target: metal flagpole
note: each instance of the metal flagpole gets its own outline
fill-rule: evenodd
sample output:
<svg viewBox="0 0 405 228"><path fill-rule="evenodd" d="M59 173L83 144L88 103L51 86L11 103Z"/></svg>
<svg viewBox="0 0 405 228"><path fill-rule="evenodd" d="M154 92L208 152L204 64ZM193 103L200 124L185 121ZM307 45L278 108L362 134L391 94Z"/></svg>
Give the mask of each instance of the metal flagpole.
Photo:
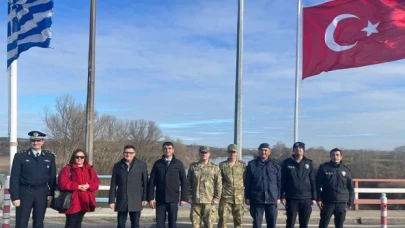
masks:
<svg viewBox="0 0 405 228"><path fill-rule="evenodd" d="M236 144L238 148L238 155L241 160L242 156L242 136L241 132L242 128L242 72L243 68L242 64L243 50L243 22L244 4L244 0L239 0L238 9L237 35L237 50L236 73L235 97L235 109L234 128L235 132L234 133L234 144Z"/></svg>
<svg viewBox="0 0 405 228"><path fill-rule="evenodd" d="M90 21L89 44L88 68L88 79L87 98L86 121L86 149L89 156L89 163L93 165L93 152L94 130L94 95L95 73L95 39L96 17L96 0L91 0L90 15Z"/></svg>
<svg viewBox="0 0 405 228"><path fill-rule="evenodd" d="M299 118L298 120L299 112L299 84L301 79L301 75L302 51L302 0L297 0L297 18L296 49L296 70L295 91L295 99L294 120L294 142L298 142L299 131L298 133L298 128Z"/></svg>
<svg viewBox="0 0 405 228"><path fill-rule="evenodd" d="M9 131L10 153L10 165L9 170L11 174L11 170L14 157L17 152L17 148L18 144L17 139L17 60L15 60L11 63L9 71Z"/></svg>

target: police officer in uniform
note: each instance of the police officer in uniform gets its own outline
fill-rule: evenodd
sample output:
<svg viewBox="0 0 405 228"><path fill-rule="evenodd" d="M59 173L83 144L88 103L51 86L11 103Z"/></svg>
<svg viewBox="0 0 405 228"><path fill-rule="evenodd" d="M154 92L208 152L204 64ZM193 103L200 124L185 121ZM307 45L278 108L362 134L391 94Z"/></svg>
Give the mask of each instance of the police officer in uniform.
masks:
<svg viewBox="0 0 405 228"><path fill-rule="evenodd" d="M287 219L286 224L286 228L294 228L296 220L297 214L299 215L299 220L300 228L307 228L312 210L312 205L316 205L316 189L314 169L312 160L304 156L305 148L305 144L302 142L296 142L293 146L293 156L284 160L282 165L281 192L281 200L286 209Z"/></svg>
<svg viewBox="0 0 405 228"><path fill-rule="evenodd" d="M248 163L246 173L245 196L245 203L250 206L250 213L253 220L253 228L259 228L262 226L263 214L265 214L267 228L276 228L278 210L277 208L280 203L281 177L281 168L278 161L270 159L271 151L270 145L267 143L261 143L258 149L258 157Z"/></svg>
<svg viewBox="0 0 405 228"><path fill-rule="evenodd" d="M334 215L335 228L343 228L347 209L353 205L354 199L354 190L351 171L342 161L343 155L341 149L335 148L330 151L331 161L322 164L319 168L316 176L317 200L318 207L321 209L321 217L319 225L319 228L327 228L330 221L331 216Z"/></svg>
<svg viewBox="0 0 405 228"><path fill-rule="evenodd" d="M32 131L27 134L30 136L31 148L19 152L14 156L10 178L10 192L12 203L16 208L16 228L27 228L32 208L33 210L33 228L44 228L44 218L47 205L51 201L54 194L56 182L56 172L55 155L51 152L46 150L42 150L45 134L39 131Z"/></svg>

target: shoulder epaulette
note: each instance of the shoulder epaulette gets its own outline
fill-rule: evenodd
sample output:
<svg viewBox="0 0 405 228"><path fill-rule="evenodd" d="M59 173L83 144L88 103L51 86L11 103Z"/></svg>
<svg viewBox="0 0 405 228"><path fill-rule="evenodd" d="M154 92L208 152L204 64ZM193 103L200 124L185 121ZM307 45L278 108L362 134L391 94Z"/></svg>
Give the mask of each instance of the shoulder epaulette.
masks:
<svg viewBox="0 0 405 228"><path fill-rule="evenodd" d="M350 171L351 169L345 164L342 165L345 167Z"/></svg>
<svg viewBox="0 0 405 228"><path fill-rule="evenodd" d="M26 150L22 150L20 151L16 152L18 153L24 153L28 151Z"/></svg>
<svg viewBox="0 0 405 228"><path fill-rule="evenodd" d="M200 162L197 161L192 163L191 162L190 166L194 166L198 164Z"/></svg>
<svg viewBox="0 0 405 228"><path fill-rule="evenodd" d="M239 162L246 165L246 162L241 160L238 160Z"/></svg>
<svg viewBox="0 0 405 228"><path fill-rule="evenodd" d="M277 164L279 164L281 163L277 160L273 159L270 160Z"/></svg>
<svg viewBox="0 0 405 228"><path fill-rule="evenodd" d="M227 160L220 162L219 165L223 164L227 162Z"/></svg>
<svg viewBox="0 0 405 228"><path fill-rule="evenodd" d="M51 154L55 155L52 151L44 150L43 151L44 153Z"/></svg>

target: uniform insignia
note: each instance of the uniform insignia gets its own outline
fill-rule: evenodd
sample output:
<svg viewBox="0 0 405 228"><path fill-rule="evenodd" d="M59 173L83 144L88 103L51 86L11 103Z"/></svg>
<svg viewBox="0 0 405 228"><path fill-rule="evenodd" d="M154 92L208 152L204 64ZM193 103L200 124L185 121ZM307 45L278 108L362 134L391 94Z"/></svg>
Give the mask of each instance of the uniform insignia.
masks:
<svg viewBox="0 0 405 228"><path fill-rule="evenodd" d="M34 137L38 137L39 136L38 132L34 132L33 135Z"/></svg>
<svg viewBox="0 0 405 228"><path fill-rule="evenodd" d="M342 176L346 176L346 172L344 171L340 172L342 173Z"/></svg>
<svg viewBox="0 0 405 228"><path fill-rule="evenodd" d="M43 160L46 162L50 162L50 160Z"/></svg>
<svg viewBox="0 0 405 228"><path fill-rule="evenodd" d="M298 142L294 145L297 147L300 145Z"/></svg>
<svg viewBox="0 0 405 228"><path fill-rule="evenodd" d="M47 166L48 170L50 166L48 164Z"/></svg>
<svg viewBox="0 0 405 228"><path fill-rule="evenodd" d="M32 154L30 153L32 152L28 152L28 155Z"/></svg>
<svg viewBox="0 0 405 228"><path fill-rule="evenodd" d="M27 159L26 162L30 162L31 161Z"/></svg>
<svg viewBox="0 0 405 228"><path fill-rule="evenodd" d="M308 169L309 169L309 164L305 164L305 168Z"/></svg>
<svg viewBox="0 0 405 228"><path fill-rule="evenodd" d="M54 194L54 197L57 198L59 197L60 193L57 189Z"/></svg>

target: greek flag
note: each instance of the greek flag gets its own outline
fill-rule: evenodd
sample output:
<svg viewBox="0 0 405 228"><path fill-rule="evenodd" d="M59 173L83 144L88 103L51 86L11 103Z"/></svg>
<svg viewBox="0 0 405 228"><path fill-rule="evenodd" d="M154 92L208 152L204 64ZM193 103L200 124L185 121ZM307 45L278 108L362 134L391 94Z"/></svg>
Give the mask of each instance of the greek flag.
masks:
<svg viewBox="0 0 405 228"><path fill-rule="evenodd" d="M26 51L32 47L40 47L45 48L49 47L52 34L51 29L53 10L53 0L8 0L8 15L7 48L7 69L13 61L18 59L19 55L23 52Z"/></svg>

